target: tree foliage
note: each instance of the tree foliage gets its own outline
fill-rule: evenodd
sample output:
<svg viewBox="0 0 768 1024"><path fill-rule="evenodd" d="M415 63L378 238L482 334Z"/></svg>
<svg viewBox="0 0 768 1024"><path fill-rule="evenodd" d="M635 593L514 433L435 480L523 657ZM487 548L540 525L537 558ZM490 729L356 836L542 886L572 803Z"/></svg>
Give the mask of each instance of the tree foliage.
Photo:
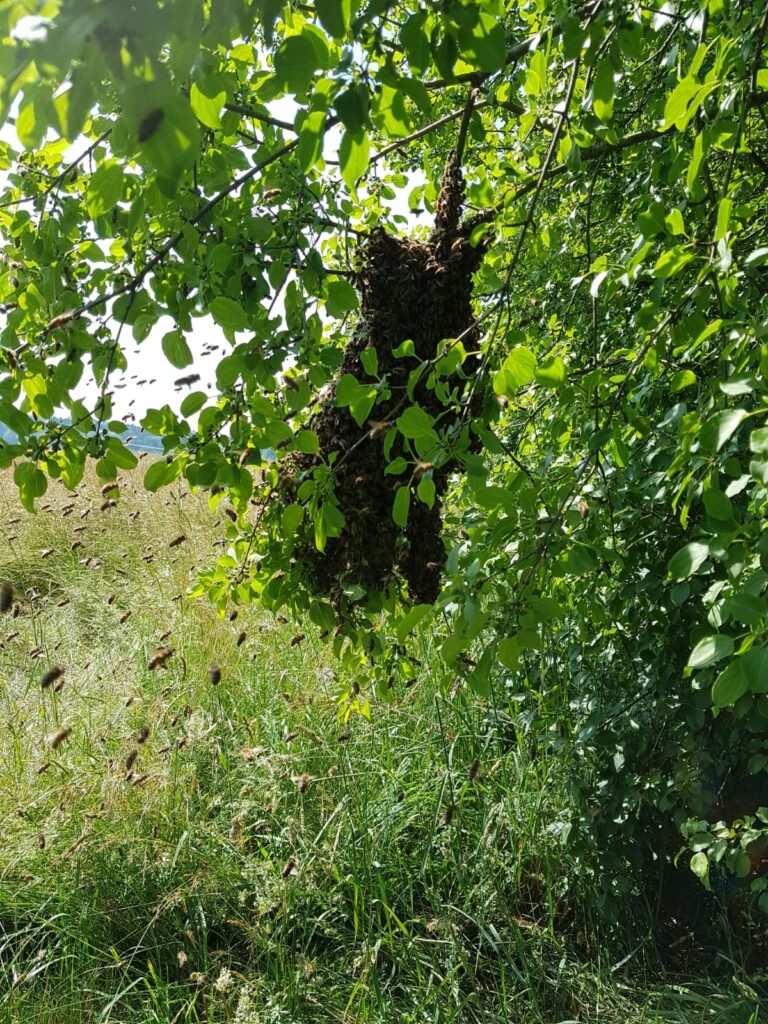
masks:
<svg viewBox="0 0 768 1024"><path fill-rule="evenodd" d="M768 535L764 530L768 484L767 191L768 181L768 8L757 0L552 3L283 0L20 0L3 8L2 108L19 141L1 143L4 329L0 335L0 419L18 438L0 448L0 465L13 467L22 502L30 509L54 476L75 487L90 456L106 483L136 464L113 414L109 375L126 366L127 338L154 345L158 320L174 321L157 346L174 369L195 369L187 338L196 319L209 316L229 345L216 370L216 396L192 389L179 407L149 409L141 425L162 437L167 455L145 472L151 491L181 477L232 510L228 554L203 571L192 592L219 603L255 601L310 617L332 640L350 690L343 711L352 714L368 685L387 698L394 680L419 677L408 637L426 624L448 687L457 678L499 702L514 698L516 726L537 750L567 752L573 763L574 811L556 826L609 893L630 885L623 864L679 852L680 830L699 878L729 871L768 910L768 883L757 870L768 840ZM464 245L473 248L473 307L465 330L425 341L419 301L390 334L366 313L364 282L375 238L425 247L428 234L401 207L438 217L444 171L461 163ZM436 504L442 587L411 604L406 588L409 524L424 517ZM366 575L339 558L324 586L306 568L356 528L363 561L388 537L393 573ZM375 506L360 523L342 468L352 449L368 452ZM73 397L87 372L101 388L95 405ZM325 409L346 425L339 435L318 429ZM392 271L392 304L400 301L401 279Z"/></svg>

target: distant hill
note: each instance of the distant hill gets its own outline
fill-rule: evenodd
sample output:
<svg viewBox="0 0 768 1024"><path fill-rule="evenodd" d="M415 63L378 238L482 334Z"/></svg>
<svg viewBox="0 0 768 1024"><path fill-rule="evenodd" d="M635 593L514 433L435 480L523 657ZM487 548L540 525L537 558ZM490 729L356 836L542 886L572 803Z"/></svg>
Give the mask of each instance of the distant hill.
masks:
<svg viewBox="0 0 768 1024"><path fill-rule="evenodd" d="M162 438L150 433L137 426L129 429L124 435L114 435L120 437L129 449L136 452L144 452L158 454L163 454ZM0 440L10 443L16 443L17 435L0 422ZM63 419L57 422L67 424L69 420Z"/></svg>

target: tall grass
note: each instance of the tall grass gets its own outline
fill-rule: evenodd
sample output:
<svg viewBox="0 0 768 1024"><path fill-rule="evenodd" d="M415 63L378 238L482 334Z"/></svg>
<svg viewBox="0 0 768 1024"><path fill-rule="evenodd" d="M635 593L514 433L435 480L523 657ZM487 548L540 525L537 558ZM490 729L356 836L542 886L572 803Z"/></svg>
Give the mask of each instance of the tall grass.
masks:
<svg viewBox="0 0 768 1024"><path fill-rule="evenodd" d="M230 1021L240 1024L316 1021L434 1022L699 1021L745 1024L765 1019L752 980L741 975L734 982L665 985L648 968L642 942L625 963L611 964L579 905L582 899L553 825L564 806L563 764L530 757L510 717L462 691L441 694L426 671L414 686L397 689L392 704L375 704L372 717L342 715L332 664L318 640L249 607L221 620L207 604L183 598L197 566L213 557L217 515L182 486L152 497L143 491L139 474L128 474L117 506L104 509L98 481L89 478L74 497L55 484L34 517L19 509L10 477L0 477L0 579L12 582L19 604L0 621L0 1021L16 1024L129 1024ZM44 689L43 676L54 665L65 673ZM153 655L164 645L173 653L154 668ZM221 666L221 682L210 683L210 664ZM72 729L57 747L53 735L61 728Z"/></svg>

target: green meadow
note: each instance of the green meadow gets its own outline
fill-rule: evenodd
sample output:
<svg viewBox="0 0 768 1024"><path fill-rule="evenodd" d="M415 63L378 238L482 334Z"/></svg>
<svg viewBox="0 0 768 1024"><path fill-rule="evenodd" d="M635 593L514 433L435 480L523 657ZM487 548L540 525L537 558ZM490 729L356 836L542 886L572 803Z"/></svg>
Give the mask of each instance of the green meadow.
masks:
<svg viewBox="0 0 768 1024"><path fill-rule="evenodd" d="M198 568L214 557L219 513L182 485L148 495L138 472L125 477L120 502L110 505L94 475L73 494L54 483L34 516L20 509L11 478L0 478L0 578L12 584L15 599L0 621L0 1017L3 1024L170 1024L229 1021L244 1024L338 1021L563 1024L570 1022L755 1024L766 1019L757 996L764 978L747 966L734 946L702 951L685 936L663 949L653 933L607 930L553 824L567 803L567 762L535 755L513 713L458 687L443 693L430 678L430 637L420 639L422 673L412 686L395 685L391 703L341 689L322 641L250 606L220 618L206 601L184 597Z"/></svg>

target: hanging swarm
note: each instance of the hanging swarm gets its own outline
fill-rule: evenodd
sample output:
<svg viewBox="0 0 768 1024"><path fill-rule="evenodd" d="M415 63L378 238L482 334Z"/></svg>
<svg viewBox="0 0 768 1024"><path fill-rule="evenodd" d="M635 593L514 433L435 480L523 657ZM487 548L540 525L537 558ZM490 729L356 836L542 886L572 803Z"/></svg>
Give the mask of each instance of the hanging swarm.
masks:
<svg viewBox="0 0 768 1024"><path fill-rule="evenodd" d="M339 453L334 465L335 495L346 523L340 537L328 539L324 553L307 544L296 554L309 573L312 588L337 602L344 586L359 584L367 591L383 591L397 575L406 580L412 601L433 603L438 596L446 555L442 534L441 500L454 465L449 463L432 470L437 495L431 509L413 494L406 529L399 528L391 518L395 491L411 479L412 467L402 476L384 475L387 464L402 452L399 435L387 459L384 453L385 428L372 428L371 423L394 421L409 401L402 402L408 378L417 361L434 359L440 341L461 337L466 350L476 349L479 337L472 310L472 280L487 247L487 235L474 247L469 240L476 226L491 220L491 212L482 212L461 223L464 185L460 167L451 161L444 172L433 231L425 242L391 236L379 228L362 246L362 268L355 276L361 302L358 326L346 350L338 379L350 373L362 384L374 382L361 363L361 353L370 346L376 350L379 376L388 377L393 397L375 407L362 429L346 409L336 407L334 387L308 426L317 433L323 462L333 452ZM435 418L446 410L439 397L426 386L427 373L416 386L412 401ZM298 455L291 466L289 491L321 461L317 456ZM417 359L395 358L391 353L409 338L413 342ZM474 409L482 398L481 389L476 387L471 401ZM457 377L447 383L463 388L467 381ZM465 363L464 372L470 376L473 368Z"/></svg>

